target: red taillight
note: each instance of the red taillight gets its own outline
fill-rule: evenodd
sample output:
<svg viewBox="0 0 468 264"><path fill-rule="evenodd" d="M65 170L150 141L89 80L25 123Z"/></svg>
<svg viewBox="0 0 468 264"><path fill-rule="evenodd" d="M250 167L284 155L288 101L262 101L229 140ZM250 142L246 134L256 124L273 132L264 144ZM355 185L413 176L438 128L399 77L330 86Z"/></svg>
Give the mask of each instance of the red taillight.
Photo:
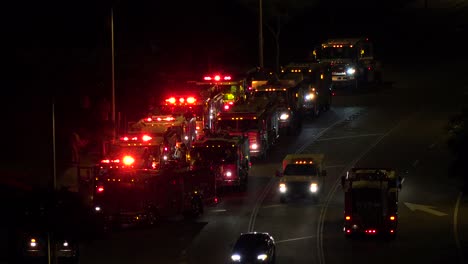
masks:
<svg viewBox="0 0 468 264"><path fill-rule="evenodd" d="M184 103L185 99L183 98L179 98L179 102L182 103Z"/></svg>
<svg viewBox="0 0 468 264"><path fill-rule="evenodd" d="M152 138L152 137L147 135L143 135L142 140L146 142L146 141L150 141Z"/></svg>
<svg viewBox="0 0 468 264"><path fill-rule="evenodd" d="M224 105L224 109L227 110L229 109L229 105Z"/></svg>
<svg viewBox="0 0 468 264"><path fill-rule="evenodd" d="M165 120L168 121L172 121L176 118L172 117L166 117Z"/></svg>
<svg viewBox="0 0 468 264"><path fill-rule="evenodd" d="M215 197L214 199L214 203L218 204L217 203L219 202L218 197Z"/></svg>
<svg viewBox="0 0 468 264"><path fill-rule="evenodd" d="M394 233L394 230L390 230L390 233Z"/></svg>
<svg viewBox="0 0 468 264"><path fill-rule="evenodd" d="M129 139L128 137L122 137L121 140L126 141L130 140Z"/></svg>
<svg viewBox="0 0 468 264"><path fill-rule="evenodd" d="M110 160L106 159L105 160L101 160L101 163L110 163Z"/></svg>
<svg viewBox="0 0 468 264"><path fill-rule="evenodd" d="M226 76L225 75L224 80L231 80L231 76Z"/></svg>
<svg viewBox="0 0 468 264"><path fill-rule="evenodd" d="M205 76L204 79L205 80L210 81L208 80L212 80L212 78L208 76Z"/></svg>
<svg viewBox="0 0 468 264"><path fill-rule="evenodd" d="M97 192L100 193L104 192L104 187L102 186L98 186L97 188Z"/></svg>
<svg viewBox="0 0 468 264"><path fill-rule="evenodd" d="M164 151L168 151L168 148L166 147L164 147Z"/></svg>
<svg viewBox="0 0 468 264"><path fill-rule="evenodd" d="M351 233L351 230L349 229L345 231L348 233Z"/></svg>
<svg viewBox="0 0 468 264"><path fill-rule="evenodd" d="M147 118L146 119L147 122L151 122L152 120L153 119L149 117Z"/></svg>
<svg viewBox="0 0 468 264"><path fill-rule="evenodd" d="M332 96L335 96L337 94L334 92L332 92Z"/></svg>
<svg viewBox="0 0 468 264"><path fill-rule="evenodd" d="M135 161L135 159L133 157L129 156L124 156L123 161L124 164L127 165L132 165Z"/></svg>

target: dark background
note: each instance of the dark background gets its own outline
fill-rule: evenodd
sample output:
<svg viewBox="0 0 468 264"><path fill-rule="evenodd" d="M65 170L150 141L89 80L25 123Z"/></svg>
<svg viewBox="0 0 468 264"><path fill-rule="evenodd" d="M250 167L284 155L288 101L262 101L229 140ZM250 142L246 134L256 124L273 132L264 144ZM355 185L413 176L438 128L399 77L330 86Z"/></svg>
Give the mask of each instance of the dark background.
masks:
<svg viewBox="0 0 468 264"><path fill-rule="evenodd" d="M72 130L79 130L90 137L102 132L103 126L99 116L100 102L111 99L111 56L110 9L114 7L115 47L115 86L117 111L130 121L144 111L149 101L167 87L168 80L176 79L196 78L213 69L244 70L258 66L258 0L156 1L86 1L11 1L2 5L2 25L6 76L3 83L4 151L2 161L2 180L35 178L50 179L52 167L52 104L55 104L57 155L59 163L66 163L69 158L69 137ZM273 36L266 26L275 26L271 13L281 15L282 23L280 38L280 64L306 58L316 44L329 37L367 36L375 42L377 57L384 65L403 60L413 63L435 62L438 56L456 56L460 54L455 38L463 38L459 28L453 27L453 32L442 29L443 21L434 20L431 27L421 23L430 10L414 9L410 15L404 13L411 1L400 0L388 1L264 1L264 50L265 66L275 68L275 44ZM452 41L442 54L436 49L447 42L448 37Z"/></svg>

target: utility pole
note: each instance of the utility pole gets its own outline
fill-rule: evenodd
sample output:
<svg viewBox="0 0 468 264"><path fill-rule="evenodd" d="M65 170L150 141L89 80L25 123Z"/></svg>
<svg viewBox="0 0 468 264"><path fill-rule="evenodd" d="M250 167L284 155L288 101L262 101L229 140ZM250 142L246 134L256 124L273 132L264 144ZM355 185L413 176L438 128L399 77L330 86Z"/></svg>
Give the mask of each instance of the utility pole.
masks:
<svg viewBox="0 0 468 264"><path fill-rule="evenodd" d="M52 105L52 145L53 151L52 149L53 161L53 190L55 191L57 188L57 179L56 160L56 136L55 117L55 102L53 102Z"/></svg>
<svg viewBox="0 0 468 264"><path fill-rule="evenodd" d="M259 0L259 65L262 69L264 66L263 47L263 21L262 0Z"/></svg>
<svg viewBox="0 0 468 264"><path fill-rule="evenodd" d="M111 9L111 61L111 65L112 71L111 69L112 79L111 87L112 89L112 121L113 135L112 140L113 142L116 138L116 117L115 96L115 72L114 43L114 23L113 6Z"/></svg>

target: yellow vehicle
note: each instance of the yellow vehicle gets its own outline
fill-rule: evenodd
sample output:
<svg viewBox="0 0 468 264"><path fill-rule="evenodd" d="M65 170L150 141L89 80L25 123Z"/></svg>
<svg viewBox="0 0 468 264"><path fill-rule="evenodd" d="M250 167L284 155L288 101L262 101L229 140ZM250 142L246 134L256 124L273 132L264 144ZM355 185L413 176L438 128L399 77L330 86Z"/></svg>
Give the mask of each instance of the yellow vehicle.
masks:
<svg viewBox="0 0 468 264"><path fill-rule="evenodd" d="M317 200L323 183L323 177L326 176L326 171L323 164L324 154L289 154L283 159L282 166L282 170L277 171L276 176L280 178L278 188L280 195L280 202L282 203L286 202L288 198L303 197L311 197L315 200Z"/></svg>

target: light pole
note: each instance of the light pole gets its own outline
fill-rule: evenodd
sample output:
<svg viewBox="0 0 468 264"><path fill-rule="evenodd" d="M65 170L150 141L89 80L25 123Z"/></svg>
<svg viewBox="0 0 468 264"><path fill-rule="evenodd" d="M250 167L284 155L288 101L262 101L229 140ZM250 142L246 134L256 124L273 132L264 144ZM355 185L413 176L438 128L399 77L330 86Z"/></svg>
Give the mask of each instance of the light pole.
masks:
<svg viewBox="0 0 468 264"><path fill-rule="evenodd" d="M112 141L114 141L116 137L116 118L115 97L115 69L114 65L115 61L114 54L114 23L113 6L111 9L111 65L112 71L111 69L112 80L111 84L112 94L112 126L113 132Z"/></svg>
<svg viewBox="0 0 468 264"><path fill-rule="evenodd" d="M262 69L264 67L263 48L263 23L262 4L262 0L259 0L259 65Z"/></svg>

